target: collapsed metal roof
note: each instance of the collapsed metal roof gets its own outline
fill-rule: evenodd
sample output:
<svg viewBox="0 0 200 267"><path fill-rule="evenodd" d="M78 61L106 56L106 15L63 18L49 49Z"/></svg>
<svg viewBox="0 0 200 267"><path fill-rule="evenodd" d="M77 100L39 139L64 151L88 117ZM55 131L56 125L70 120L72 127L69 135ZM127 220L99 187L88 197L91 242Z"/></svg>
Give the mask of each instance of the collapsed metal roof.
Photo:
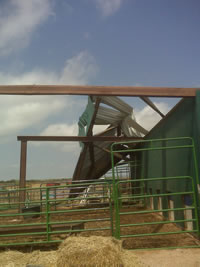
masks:
<svg viewBox="0 0 200 267"><path fill-rule="evenodd" d="M179 97L183 98L190 97L195 97L197 92L199 91L199 88L188 88L166 87L146 87L142 86L138 87L134 86L105 86L83 85L0 85L0 95L89 95L94 97L97 96L101 97L104 96L133 96L140 97L145 102L161 116L165 118L174 111L181 101L165 116L159 110L151 101L148 97ZM101 136L92 136L92 130L97 111L95 111L86 136L18 136L18 140L21 141L20 171L20 187L23 188L26 186L26 174L27 142L30 141L82 141L86 143L90 142L89 149L90 147L90 157L93 166L94 164L93 149L91 145L95 140L118 141L127 140L129 137ZM74 181L79 180L82 167L78 169L78 166L82 166L84 161L84 152L82 149L74 174ZM20 200L25 202L25 195L23 191L20 191ZM98 104L99 106L100 100L95 103L95 110L98 110ZM163 118L162 120L154 127L158 127L163 122ZM117 127L117 136L120 132L120 127ZM130 137L132 141L132 137Z"/></svg>
<svg viewBox="0 0 200 267"><path fill-rule="evenodd" d="M115 96L109 96L93 97L89 96L87 107L79 119L78 125L79 127L79 136L93 136L93 127L96 125L104 125L108 127L105 131L97 133L96 136L115 136L138 137L142 138L149 132L137 122L135 117L133 108L123 100ZM111 159L110 148L112 143L100 141L97 142L80 144L82 148L73 176L73 182L87 181L93 181L101 177L111 169ZM151 101L146 96L143 100L162 116L164 116ZM70 195L74 196L84 190L84 186L83 188L72 189ZM117 163L123 159L125 155L115 155L115 163ZM121 145L121 149L123 149L123 145Z"/></svg>

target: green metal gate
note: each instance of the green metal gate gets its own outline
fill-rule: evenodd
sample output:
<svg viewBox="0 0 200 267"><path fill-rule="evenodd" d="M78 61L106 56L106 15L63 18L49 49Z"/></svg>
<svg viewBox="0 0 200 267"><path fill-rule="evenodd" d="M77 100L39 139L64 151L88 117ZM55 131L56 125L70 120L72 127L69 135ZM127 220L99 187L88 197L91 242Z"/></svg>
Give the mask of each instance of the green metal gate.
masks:
<svg viewBox="0 0 200 267"><path fill-rule="evenodd" d="M111 150L113 183L113 196L115 215L113 224L114 232L114 236L118 239L122 239L126 248L134 249L154 248L199 247L200 243L192 235L199 237L198 190L198 174L197 163L193 139L186 137L176 138L145 140L130 142L124 142L120 144L126 147L125 149L117 150L118 143L114 143ZM141 160L139 170L136 175L132 175L128 180L122 180L118 179L116 169L114 165L114 157L115 153L126 153L129 152L130 156L125 162L132 161L133 155ZM121 188L127 183L131 183L134 190L128 195L121 194ZM132 200L131 206L123 206L127 199ZM157 162L157 168L152 169L153 163ZM185 164L188 164L187 173L185 170Z"/></svg>
<svg viewBox="0 0 200 267"><path fill-rule="evenodd" d="M112 222L113 221L112 206L110 195L112 191L112 181L102 180L89 182L81 181L75 183L56 186L25 188L16 189L18 197L20 191L24 191L29 198L27 202L20 202L19 197L12 204L5 201L0 202L0 248L15 246L39 245L60 243L69 236L73 234L102 234L109 236L113 235ZM69 193L73 189L79 190L76 193ZM0 194L5 193L5 190L0 190Z"/></svg>

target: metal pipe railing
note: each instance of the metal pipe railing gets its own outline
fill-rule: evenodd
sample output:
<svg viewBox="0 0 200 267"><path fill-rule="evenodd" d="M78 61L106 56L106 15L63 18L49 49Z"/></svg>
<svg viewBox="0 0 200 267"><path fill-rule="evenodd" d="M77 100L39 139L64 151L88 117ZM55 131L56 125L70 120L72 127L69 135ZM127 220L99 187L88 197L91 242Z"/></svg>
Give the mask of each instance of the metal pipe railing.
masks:
<svg viewBox="0 0 200 267"><path fill-rule="evenodd" d="M198 199L197 184L198 172L196 155L193 138L187 137L179 137L177 138L165 138L146 140L139 140L127 142L113 143L111 147L112 174L113 178L113 199L115 211L115 227L114 236L118 239L132 237L143 237L173 234L196 233L200 237L198 206ZM154 153L157 151L178 150L182 150L185 149L189 149L192 153L192 160L194 171L194 177L190 176L157 177L145 177L144 167L141 163L140 165L143 170L142 177L137 177L140 179L135 179L129 178L128 183L141 183L142 187L140 192L136 194L131 194L129 195L121 193L122 184L128 181L118 181L119 176L114 163L114 153L141 153L154 151ZM182 212L187 210L193 210L194 214L193 218L190 218L167 220L163 217L163 221L158 221L131 223L120 223L122 216L145 214L163 213L170 212ZM196 229L170 232L170 231L154 233L132 234L121 234L121 230L128 227L133 230L134 228L132 227L156 225L188 223L188 222L192 222ZM181 207L163 208L161 203L161 208L149 210L144 206L148 205L147 199L154 201L159 198L159 202L167 198L172 197L177 198L186 195L190 195L193 201L193 205L189 207ZM190 190L180 190L176 192L164 192L166 191L148 194L146 190L148 187L148 183L154 184L159 181L161 184L169 181L172 183L178 182L187 180L190 185ZM122 201L127 199L138 200L143 200L144 210L128 211L121 211L123 203ZM119 145L126 145L127 147L122 149L118 149ZM138 143L143 144L143 147L136 147ZM162 145L164 141L166 145ZM127 146L133 145L131 148Z"/></svg>
<svg viewBox="0 0 200 267"><path fill-rule="evenodd" d="M0 239L7 238L7 240L0 240L0 246L25 245L31 243L26 241L22 242L12 241L14 242L9 242L10 239L15 237L17 238L22 236L26 237L33 236L43 238L43 241L39 242L36 240L30 244L52 243L51 236L53 235L92 231L100 231L109 230L113 233L112 204L112 202L109 195L104 195L106 190L98 190L90 193L89 195L81 197L80 196L71 198L67 197L59 199L51 199L51 190L57 189L74 188L80 189L80 188L83 183L76 183L76 185L49 186L45 188L20 188L19 191L27 190L30 192L38 192L38 190L45 192L45 199L33 200L29 202L29 206L38 204L45 207L45 210L38 212L26 212L26 213L14 211L10 212L0 213L0 223L7 218L25 218L29 216L39 215L42 221L38 223L23 223L5 224L0 224L0 231L4 230L9 233L0 233ZM82 229L74 229L72 225L90 223L94 224L98 222L111 222L107 226L89 227ZM80 201L84 200L89 202L96 199L104 204L106 200L108 206L98 207L101 203L89 204L91 207L87 208L87 205L80 205ZM106 186L111 192L111 186L108 182L102 181L93 183L92 186ZM72 217L80 213L91 216L88 218L82 218L78 219ZM51 210L55 202L59 202L61 206L61 210ZM15 206L25 205L27 201L17 201ZM84 183L84 188L90 185L89 181L88 183ZM58 218L62 215L62 221L54 219ZM63 216L71 215L69 220L65 220L69 217L63 217ZM65 208L66 202L71 207ZM18 232L13 232L16 227ZM81 191L81 195L85 194ZM72 207L76 205L76 209ZM101 213L97 216L97 212ZM36 232L32 230L36 228ZM60 240L55 241L60 243ZM4 205L6 203L0 203ZM62 229L56 229L62 227ZM46 241L44 238L46 235Z"/></svg>

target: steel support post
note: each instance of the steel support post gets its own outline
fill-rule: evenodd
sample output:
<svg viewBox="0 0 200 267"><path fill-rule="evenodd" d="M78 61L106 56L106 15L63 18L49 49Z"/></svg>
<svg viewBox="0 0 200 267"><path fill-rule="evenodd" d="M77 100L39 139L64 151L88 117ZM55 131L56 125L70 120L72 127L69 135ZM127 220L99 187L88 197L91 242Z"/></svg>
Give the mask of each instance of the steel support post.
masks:
<svg viewBox="0 0 200 267"><path fill-rule="evenodd" d="M22 189L26 187L26 169L27 151L27 141L21 141L21 149L20 166L20 175L19 186L20 190L19 192L19 196L20 206L19 204L20 212L22 208L25 204L26 194L25 188L23 191Z"/></svg>

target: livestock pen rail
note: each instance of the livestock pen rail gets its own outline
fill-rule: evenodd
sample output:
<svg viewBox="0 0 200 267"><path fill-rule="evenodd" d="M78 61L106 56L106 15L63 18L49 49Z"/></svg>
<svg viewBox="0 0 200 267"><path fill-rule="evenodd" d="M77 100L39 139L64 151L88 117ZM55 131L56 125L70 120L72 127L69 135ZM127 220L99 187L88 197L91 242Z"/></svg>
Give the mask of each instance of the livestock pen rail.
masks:
<svg viewBox="0 0 200 267"><path fill-rule="evenodd" d="M16 205L1 209L9 203L0 202L0 247L48 244L58 244L70 235L75 234L83 236L93 235L112 236L122 240L124 248L133 249L150 249L188 247L200 247L199 236L199 215L197 183L198 172L194 144L192 138L174 138L170 139L148 140L127 143L127 150L117 150L113 144L111 154L113 160L115 152L119 153L130 152L129 157L115 166L113 162L112 177L109 172L106 178L93 181L78 181L71 184L34 188L17 189L19 194L21 190L28 199L22 203L17 199ZM189 165L183 164L186 158L192 159ZM181 168L177 168L176 158L180 159ZM152 168L154 161L156 161L156 168ZM140 146L143 141L146 146ZM163 157L168 160L163 161ZM5 191L0 190L0 194Z"/></svg>
<svg viewBox="0 0 200 267"><path fill-rule="evenodd" d="M0 183L0 211L3 210L5 210L13 208L17 208L19 200L19 186L17 182L13 183L14 182L10 183L9 181L5 181ZM31 200L37 200L40 193L37 191L32 192L32 194L30 190L27 190L26 193L26 199L28 202L29 198ZM33 186L29 183L26 188L30 188Z"/></svg>
<svg viewBox="0 0 200 267"><path fill-rule="evenodd" d="M117 143L112 145L112 167L115 208L115 223L114 236L118 239L122 239L126 246L135 248L134 242L137 238L137 248L151 247L155 248L164 247L170 248L177 247L199 247L200 243L197 239L189 240L189 234L194 234L198 239L200 233L199 228L198 185L198 170L194 144L193 139L186 137L173 138L146 140L130 142L122 142L127 145L127 150L121 150L117 149ZM137 193L130 196L121 196L120 191L121 186L128 181L118 181L118 174L114 165L114 153L126 153L128 152L141 160L140 174L133 177L129 182L134 185L143 185L143 189ZM143 201L144 206L143 210L123 211L123 201L128 198L136 201ZM191 160L186 174L186 169L184 163L186 158ZM182 168L177 168L177 163L182 164ZM189 171L194 176L188 176ZM188 242L182 241L188 239Z"/></svg>
<svg viewBox="0 0 200 267"><path fill-rule="evenodd" d="M116 182L117 196L114 196L113 183L110 179L92 183L82 183L63 186L54 186L38 188L30 188L22 189L30 192L40 190L44 191L42 200L40 199L24 203L18 202L16 209L2 210L0 214L0 247L5 247L29 245L54 244L58 244L70 235L75 234L86 236L90 235L115 236L122 239L124 247L130 249L178 246L181 242L181 246L199 246L198 241L193 237L188 235L188 233L197 233L197 218L187 218L186 211L195 211L195 206L192 205L188 207L184 206L176 207L172 206L170 201L176 194L167 194L167 196L160 193L152 194L151 190L144 195L143 193L133 195L130 190L125 192L124 188L124 184L134 184L134 180L126 179L121 179ZM57 189L68 190L68 194L61 199L55 199L51 192ZM84 189L82 193L77 193L77 197L70 197L70 189L75 188ZM182 212L185 217L181 220L177 220L173 217L177 211ZM191 180L191 177L168 177L167 180ZM160 199L164 197L168 199L168 208L161 206ZM155 182L162 181L166 178L152 178L150 182ZM185 224L185 230L181 229L176 225L181 222ZM180 191L177 195L181 198L185 193ZM187 191L186 194L194 196L193 191ZM169 221L165 219L167 212L170 216ZM118 210L114 207L118 202ZM173 232L175 239L171 238ZM142 182L147 182L144 178ZM177 237L177 232L181 233Z"/></svg>
<svg viewBox="0 0 200 267"><path fill-rule="evenodd" d="M137 194L130 196L120 196L118 188L127 181L119 181L115 184L117 188L116 193L116 199L115 226L116 224L114 235L117 239L122 239L126 247L135 248L135 241L137 237L137 248L144 248L146 245L148 248L171 247L194 247L199 246L200 244L195 238L191 238L191 241L187 234L194 234L199 235L199 222L196 203L194 185L192 185L192 189L187 191L182 191L162 193L158 191L154 194L151 188L143 194ZM187 177L182 176L178 177L169 177L142 179L140 181L146 183L167 182L171 181L171 183L187 181L192 182L193 177ZM123 203L127 198L144 204L142 209L139 209L124 211L123 207ZM191 199L191 205L186 205L185 200L186 197ZM137 180L131 180L132 183L137 182ZM161 236L167 236L164 238Z"/></svg>
<svg viewBox="0 0 200 267"><path fill-rule="evenodd" d="M3 210L9 209L13 207L14 209L17 205L16 204L17 201L18 203L19 195L19 191L16 189L9 190L5 189L0 189L0 211Z"/></svg>
<svg viewBox="0 0 200 267"><path fill-rule="evenodd" d="M112 231L112 211L110 195L106 193L106 190L110 192L110 182L101 181L99 182L93 182L92 186L98 188L98 191L92 190L86 193L84 192L92 184L85 182L62 186L55 186L35 188L30 188L18 189L19 191L23 191L30 194L34 192L34 194L39 196L37 200L22 202L15 202L16 206L0 212L0 246L2 247L16 245L30 245L48 243L55 243L60 242L70 234L84 232ZM73 187L85 189L82 194L77 194L77 197L71 197L69 192ZM55 198L54 194L52 198L52 191L59 190L61 189L66 192L66 195L59 199ZM7 205L7 203L0 203L0 207ZM106 227L102 224L106 222ZM40 192L40 194L36 194L36 192ZM0 191L2 194L3 190ZM43 196L41 200L41 195Z"/></svg>

